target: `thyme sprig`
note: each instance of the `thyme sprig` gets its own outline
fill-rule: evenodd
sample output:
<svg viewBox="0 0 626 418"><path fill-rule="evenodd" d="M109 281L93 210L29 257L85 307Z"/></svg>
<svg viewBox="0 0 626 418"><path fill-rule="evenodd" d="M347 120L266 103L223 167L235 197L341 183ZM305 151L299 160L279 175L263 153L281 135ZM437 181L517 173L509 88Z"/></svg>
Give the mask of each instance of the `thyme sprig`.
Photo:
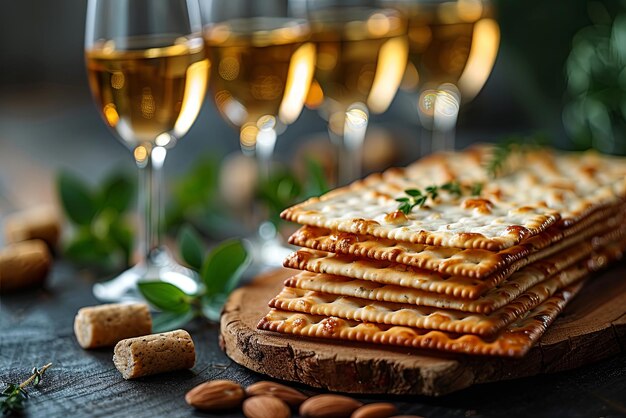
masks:
<svg viewBox="0 0 626 418"><path fill-rule="evenodd" d="M407 215L416 207L421 207L425 205L428 200L435 200L439 195L442 190L458 198L463 195L464 189L462 185L457 181L452 181L439 185L433 185L425 187L423 191L419 189L407 189L404 191L407 196L394 199L400 203L397 209ZM473 183L469 189L471 195L478 196L482 191L483 183Z"/></svg>
<svg viewBox="0 0 626 418"><path fill-rule="evenodd" d="M515 147L516 143L515 141L504 141L495 145L491 157L487 162L485 166L485 169L488 175L492 179L496 179L502 171L506 162L511 154L512 154Z"/></svg>
<svg viewBox="0 0 626 418"><path fill-rule="evenodd" d="M7 415L21 411L25 408L25 403L28 399L28 393L25 389L25 387L32 383L34 386L38 386L41 381L46 370L53 365L49 362L40 369L34 367L31 372L31 376L20 384L8 384L6 388L0 394L0 411L3 415Z"/></svg>
<svg viewBox="0 0 626 418"><path fill-rule="evenodd" d="M547 137L542 133L538 133L533 135L525 137L519 136L513 136L503 140L494 145L492 153L489 160L485 164L485 170L490 179L494 179L501 176L507 162L513 153L520 152L526 152L539 149L549 143Z"/></svg>

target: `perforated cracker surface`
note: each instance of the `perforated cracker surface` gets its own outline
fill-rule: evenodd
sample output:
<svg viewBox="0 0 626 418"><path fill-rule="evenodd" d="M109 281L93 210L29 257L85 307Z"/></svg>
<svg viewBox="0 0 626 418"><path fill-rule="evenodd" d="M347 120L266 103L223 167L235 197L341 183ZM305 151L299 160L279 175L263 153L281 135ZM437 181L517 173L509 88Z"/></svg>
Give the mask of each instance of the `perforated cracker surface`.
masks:
<svg viewBox="0 0 626 418"><path fill-rule="evenodd" d="M626 194L626 159L604 156L594 153L563 153L546 150L515 155L509 162L515 169L512 173L495 179L487 178L484 166L491 153L490 147L478 147L462 152L433 155L404 169L391 169L381 174L372 175L363 180L285 210L281 216L285 219L307 225L345 232L422 244L466 248L480 248L495 251L510 247L529 237L539 233L559 220L566 225L572 225L596 208L618 204ZM414 210L407 216L397 211L398 204L394 199L404 195L403 190L413 188L423 189L430 185L439 185L455 180L466 186L477 182L485 183L480 198L466 197L457 198L443 191L436 201Z"/></svg>

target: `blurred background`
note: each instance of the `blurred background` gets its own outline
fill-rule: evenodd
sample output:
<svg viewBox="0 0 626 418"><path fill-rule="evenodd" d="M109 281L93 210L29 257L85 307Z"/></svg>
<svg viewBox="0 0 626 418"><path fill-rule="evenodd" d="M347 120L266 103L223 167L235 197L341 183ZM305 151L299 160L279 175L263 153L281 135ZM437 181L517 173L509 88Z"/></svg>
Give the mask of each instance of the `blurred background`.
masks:
<svg viewBox="0 0 626 418"><path fill-rule="evenodd" d="M501 33L500 46L493 70L483 88L473 100L462 106L458 117L457 146L462 147L475 141L495 141L513 134L528 135L541 132L560 148L586 148L590 146L613 153L625 153L626 85L626 4L620 1L542 0L500 0L492 3ZM95 181L114 168L120 167L133 173L134 164L125 147L115 139L102 121L89 90L84 61L85 1L63 0L53 1L24 0L5 4L0 19L0 49L3 58L0 69L0 210L6 211L52 199L53 192L50 186L56 170L64 168L90 181ZM365 143L365 171L381 170L392 164L405 164L420 156L420 130L414 95L399 91L388 110L371 118ZM188 171L199 155L211 155L219 161L229 154L240 152L236 133L220 116L212 101L207 98L195 124L168 158L166 164L167 178L171 180ZM326 122L315 111L305 108L301 115L278 139L276 146L277 160L289 161L311 143L328 141Z"/></svg>

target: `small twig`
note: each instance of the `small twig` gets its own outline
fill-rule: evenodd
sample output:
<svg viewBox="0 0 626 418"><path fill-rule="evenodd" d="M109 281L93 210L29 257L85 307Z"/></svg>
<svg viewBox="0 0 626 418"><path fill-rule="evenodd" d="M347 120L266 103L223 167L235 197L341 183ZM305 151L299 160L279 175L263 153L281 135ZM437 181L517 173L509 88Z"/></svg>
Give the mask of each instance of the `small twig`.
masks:
<svg viewBox="0 0 626 418"><path fill-rule="evenodd" d="M28 385L34 380L36 380L33 386L37 386L40 382L43 375L48 368L52 366L52 363L48 363L38 370L37 370L36 366L31 372L33 374L26 380L19 385L20 389L24 388Z"/></svg>
<svg viewBox="0 0 626 418"><path fill-rule="evenodd" d="M34 387L38 385L43 377L43 375L48 368L52 366L52 363L48 363L41 368L42 369L33 368L31 376L20 384L9 384L0 394L0 411L3 415L7 415L18 412L24 409L25 405L24 404L28 399L28 393L24 388L33 382Z"/></svg>

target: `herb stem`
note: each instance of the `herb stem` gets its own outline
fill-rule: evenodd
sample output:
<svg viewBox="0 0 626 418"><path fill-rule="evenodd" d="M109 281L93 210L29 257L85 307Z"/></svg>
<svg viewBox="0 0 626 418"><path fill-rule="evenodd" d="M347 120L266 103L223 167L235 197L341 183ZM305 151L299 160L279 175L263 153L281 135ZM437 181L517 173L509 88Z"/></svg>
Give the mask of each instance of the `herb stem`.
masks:
<svg viewBox="0 0 626 418"><path fill-rule="evenodd" d="M440 185L435 185L427 186L423 191L419 189L407 189L404 191L406 195L395 199L399 203L398 210L407 215L416 207L421 208L430 199L434 201L439 196L441 189L447 192L451 195L460 198L464 193L464 188L459 182L454 180ZM471 195L478 196L482 193L483 183L473 183L470 188Z"/></svg>
<svg viewBox="0 0 626 418"><path fill-rule="evenodd" d="M52 363L49 363L45 365L39 370L35 370L31 376L26 380L19 385L19 389L23 389L31 383L37 376L41 376L48 368L52 366Z"/></svg>

